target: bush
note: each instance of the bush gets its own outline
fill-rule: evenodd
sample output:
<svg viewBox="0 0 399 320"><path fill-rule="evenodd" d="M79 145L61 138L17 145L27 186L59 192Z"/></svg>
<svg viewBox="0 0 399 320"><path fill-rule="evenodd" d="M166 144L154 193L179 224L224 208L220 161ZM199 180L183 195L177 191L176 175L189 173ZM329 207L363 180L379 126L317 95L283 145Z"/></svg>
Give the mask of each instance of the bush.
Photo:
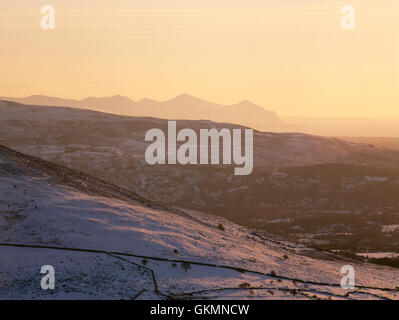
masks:
<svg viewBox="0 0 399 320"><path fill-rule="evenodd" d="M236 271L241 273L245 273L246 271L244 269L240 268L235 268Z"/></svg>
<svg viewBox="0 0 399 320"><path fill-rule="evenodd" d="M189 262L185 262L185 261L181 263L182 268L186 271L185 272L191 268L191 266Z"/></svg>
<svg viewBox="0 0 399 320"><path fill-rule="evenodd" d="M270 294L273 296L274 296L274 292L273 291L269 289L268 292Z"/></svg>
<svg viewBox="0 0 399 320"><path fill-rule="evenodd" d="M220 231L225 231L225 229L223 225L222 224L218 224L217 229L222 230Z"/></svg>

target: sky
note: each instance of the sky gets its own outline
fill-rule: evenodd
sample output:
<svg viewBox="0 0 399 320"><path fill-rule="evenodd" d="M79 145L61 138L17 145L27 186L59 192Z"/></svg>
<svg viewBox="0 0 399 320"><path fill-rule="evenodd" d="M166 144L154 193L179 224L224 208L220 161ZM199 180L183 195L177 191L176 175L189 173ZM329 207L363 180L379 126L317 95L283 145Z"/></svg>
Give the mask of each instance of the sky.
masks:
<svg viewBox="0 0 399 320"><path fill-rule="evenodd" d="M165 101L184 92L219 104L232 104L248 99L282 116L321 117L399 118L399 1L395 0L178 0L2 0L0 4L0 96L21 97L37 94L79 99L91 96L109 96L119 94L138 100L146 97ZM41 30L41 7L46 4L55 6L55 30ZM342 30L341 25L341 9L342 5L354 5L356 24L354 30Z"/></svg>

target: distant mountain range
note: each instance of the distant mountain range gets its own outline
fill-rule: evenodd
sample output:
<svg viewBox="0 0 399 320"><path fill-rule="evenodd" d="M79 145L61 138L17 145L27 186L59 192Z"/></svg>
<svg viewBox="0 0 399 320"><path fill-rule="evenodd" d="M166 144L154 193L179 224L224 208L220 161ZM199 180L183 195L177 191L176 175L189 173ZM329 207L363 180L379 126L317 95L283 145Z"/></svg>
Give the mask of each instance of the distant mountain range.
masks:
<svg viewBox="0 0 399 320"><path fill-rule="evenodd" d="M24 98L0 97L0 100L4 100L31 105L70 107L87 109L114 114L141 117L151 117L164 119L187 120L207 120L218 122L237 124L253 128L261 131L284 132L299 132L316 135L340 137L399 137L398 119L392 118L387 119L361 118L328 118L318 117L314 118L304 117L277 116L276 112L264 108L247 100L231 105L224 105L216 104L184 93L174 98L164 101L158 101L146 98L138 101L134 101L127 97L119 95L108 97L91 97L80 100L58 98L41 95L34 95Z"/></svg>
<svg viewBox="0 0 399 320"><path fill-rule="evenodd" d="M0 97L0 100L7 100L25 104L49 106L61 106L81 108L121 115L162 118L167 119L202 120L209 120L217 122L224 122L243 125L264 131L278 129L284 126L274 111L269 111L245 99L239 103L231 105L221 105L194 97L188 94L182 94L172 99L164 101L158 101L150 99L143 99L138 101L134 101L126 97L118 95L110 97L91 97L80 100L66 99L37 95L22 98Z"/></svg>

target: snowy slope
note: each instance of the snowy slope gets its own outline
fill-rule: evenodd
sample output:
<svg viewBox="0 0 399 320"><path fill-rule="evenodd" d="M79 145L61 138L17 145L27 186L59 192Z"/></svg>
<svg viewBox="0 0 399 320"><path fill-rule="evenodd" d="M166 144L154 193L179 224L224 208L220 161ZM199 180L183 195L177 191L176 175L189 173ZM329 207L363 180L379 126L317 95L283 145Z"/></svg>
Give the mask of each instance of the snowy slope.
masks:
<svg viewBox="0 0 399 320"><path fill-rule="evenodd" d="M166 299L221 298L310 299L314 298L371 299L383 298L398 299L399 270L348 260L330 253L322 252L291 243L279 241L271 235L262 236L251 230L232 223L227 220L202 213L162 208L136 195L80 173L0 147L0 298L7 299L109 298L114 299L157 298ZM40 290L41 265L54 265L56 272L56 290ZM356 289L348 291L340 288L341 267L348 264L354 265L356 272Z"/></svg>

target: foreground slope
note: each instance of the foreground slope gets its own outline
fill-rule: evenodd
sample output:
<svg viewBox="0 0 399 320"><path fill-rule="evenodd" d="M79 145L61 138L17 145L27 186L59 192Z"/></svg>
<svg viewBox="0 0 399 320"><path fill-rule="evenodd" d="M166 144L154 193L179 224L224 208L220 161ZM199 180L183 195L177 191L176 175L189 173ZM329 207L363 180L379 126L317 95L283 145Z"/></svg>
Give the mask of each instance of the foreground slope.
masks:
<svg viewBox="0 0 399 320"><path fill-rule="evenodd" d="M0 154L0 297L9 299L18 298L112 298L116 299L157 298L265 298L270 299L283 298L398 299L399 270L347 260L333 254L314 250L288 242L279 241L270 235L262 235L224 219L201 213L163 208L132 193L72 170L1 147ZM56 290L40 290L40 268L44 265L54 265L56 272ZM347 291L340 288L341 267L348 264L354 265L356 272L356 289Z"/></svg>

